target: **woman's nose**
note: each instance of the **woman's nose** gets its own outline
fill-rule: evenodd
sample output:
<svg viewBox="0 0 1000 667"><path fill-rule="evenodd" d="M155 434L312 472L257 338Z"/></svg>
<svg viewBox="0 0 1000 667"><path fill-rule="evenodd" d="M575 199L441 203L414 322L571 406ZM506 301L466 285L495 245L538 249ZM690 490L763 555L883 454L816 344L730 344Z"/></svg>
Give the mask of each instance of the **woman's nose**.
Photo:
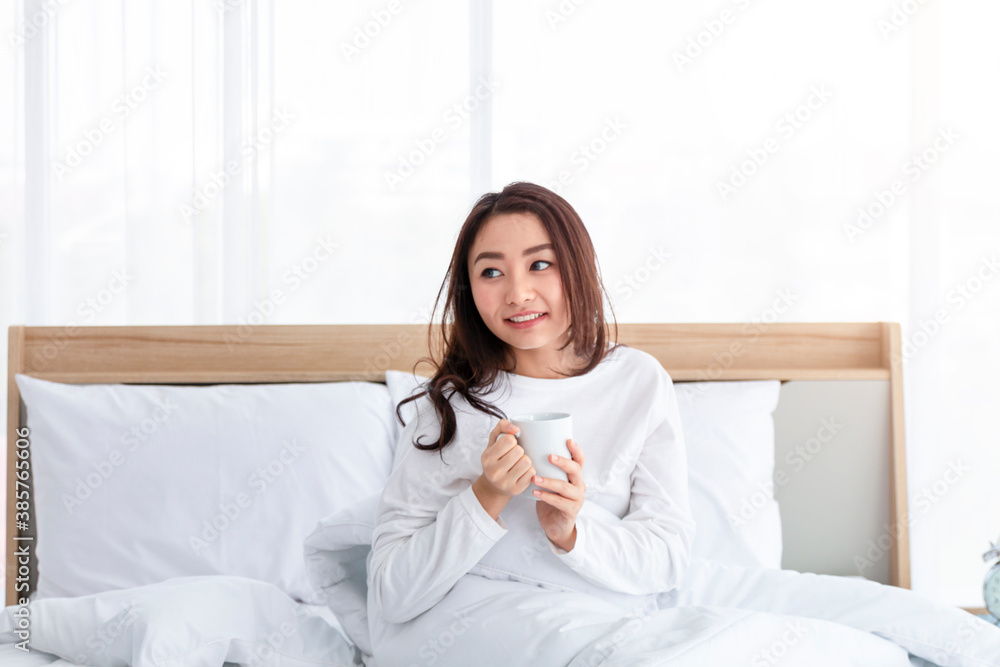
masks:
<svg viewBox="0 0 1000 667"><path fill-rule="evenodd" d="M511 277L509 285L508 298L508 302L516 305L521 303L530 298L533 294L529 278L522 275L515 275Z"/></svg>

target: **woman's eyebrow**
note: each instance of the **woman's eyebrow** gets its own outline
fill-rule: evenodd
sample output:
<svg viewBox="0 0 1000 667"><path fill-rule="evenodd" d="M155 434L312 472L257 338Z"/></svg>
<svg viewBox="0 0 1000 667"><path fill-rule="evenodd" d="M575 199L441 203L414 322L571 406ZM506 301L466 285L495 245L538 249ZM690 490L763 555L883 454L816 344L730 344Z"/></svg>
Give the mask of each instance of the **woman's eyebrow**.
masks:
<svg viewBox="0 0 1000 667"><path fill-rule="evenodd" d="M504 253L488 251L484 251L479 254L473 263L473 265L484 259L504 259ZM547 243L528 248L523 251L522 256L527 256L545 249L554 249L553 243Z"/></svg>

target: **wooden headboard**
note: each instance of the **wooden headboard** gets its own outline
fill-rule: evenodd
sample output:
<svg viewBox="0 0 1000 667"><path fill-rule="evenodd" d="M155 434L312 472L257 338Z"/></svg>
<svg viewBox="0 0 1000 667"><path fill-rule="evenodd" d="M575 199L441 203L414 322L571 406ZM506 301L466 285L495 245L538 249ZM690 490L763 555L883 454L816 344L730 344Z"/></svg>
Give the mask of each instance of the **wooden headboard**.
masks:
<svg viewBox="0 0 1000 667"><path fill-rule="evenodd" d="M14 553L19 545L32 544L36 529L20 530L15 521L17 434L23 411L14 375L19 373L51 381L71 383L197 384L299 382L359 380L383 381L386 369L431 374L429 364L415 365L437 342L438 324L429 339L427 325L313 325L45 327L11 326L9 330L6 602L13 605L18 565ZM882 446L887 465L871 492L880 496L888 512L878 519L899 528L889 536L888 584L910 588L900 326L896 322L867 323L714 323L692 324L662 323L618 324L618 341L655 355L676 382L718 380L879 380L888 385L883 410L888 426ZM854 480L841 480L848 488Z"/></svg>

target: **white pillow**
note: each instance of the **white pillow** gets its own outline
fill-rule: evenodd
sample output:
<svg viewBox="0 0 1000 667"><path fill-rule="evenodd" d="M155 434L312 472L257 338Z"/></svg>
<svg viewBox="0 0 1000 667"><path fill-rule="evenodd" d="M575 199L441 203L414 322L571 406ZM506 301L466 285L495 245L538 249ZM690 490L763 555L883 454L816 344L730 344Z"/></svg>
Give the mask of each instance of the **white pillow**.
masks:
<svg viewBox="0 0 1000 667"><path fill-rule="evenodd" d="M781 568L782 540L779 507L773 495L774 452L775 448L773 414L778 402L780 380L749 381L675 382L675 388L688 457L690 506L697 528L692 548L693 555L743 567ZM389 369L385 380L394 406L412 394L427 378ZM414 401L400 409L407 424L415 413ZM395 451L393 468L401 460L408 443L400 443ZM398 438L402 428L392 414Z"/></svg>
<svg viewBox="0 0 1000 667"><path fill-rule="evenodd" d="M272 583L299 601L318 602L306 575L300 551L303 540L320 518L382 488L390 473L394 447L388 390L382 383L354 382L203 386L68 384L54 383L17 374L15 378L27 410L38 533L38 597L77 596L149 584L179 576L222 574L244 576Z"/></svg>
<svg viewBox="0 0 1000 667"><path fill-rule="evenodd" d="M780 380L763 381L734 381L680 382L675 384L678 406L685 438L689 471L689 502L698 528L692 548L693 556L746 567L781 568L782 540L779 506L773 495L774 454L775 450L773 413L778 404Z"/></svg>
<svg viewBox="0 0 1000 667"><path fill-rule="evenodd" d="M416 393L425 389L429 378L410 373L392 370L387 370L385 374L385 385L389 393L392 406L391 413L395 442L399 442L403 428L396 415L396 406L404 399ZM417 415L416 406L419 401L428 401L426 394L416 401L407 402L399 411L407 425ZM405 447L397 446L394 451L393 470L406 451Z"/></svg>
<svg viewBox="0 0 1000 667"><path fill-rule="evenodd" d="M29 649L57 655L78 664L181 665L220 665L226 663L301 667L323 665L350 667L361 664L354 650L340 632L307 606L296 602L271 584L241 577L209 576L176 578L154 584L79 597L47 598L30 602L27 606L30 622ZM19 605L10 605L0 617L0 643L23 641L15 631L22 626Z"/></svg>
<svg viewBox="0 0 1000 667"><path fill-rule="evenodd" d="M345 633L367 657L372 657L372 644L368 625L367 602L367 562L374 530L376 510L381 494L380 490L334 513L320 521L313 532L305 539L304 550L307 572L311 582L341 625Z"/></svg>

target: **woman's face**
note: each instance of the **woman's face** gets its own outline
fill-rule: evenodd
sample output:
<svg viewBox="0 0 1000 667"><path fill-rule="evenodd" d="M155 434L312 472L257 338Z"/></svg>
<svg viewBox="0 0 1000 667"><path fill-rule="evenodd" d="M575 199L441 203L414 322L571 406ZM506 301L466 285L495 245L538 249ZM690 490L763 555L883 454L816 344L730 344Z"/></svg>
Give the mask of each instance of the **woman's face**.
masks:
<svg viewBox="0 0 1000 667"><path fill-rule="evenodd" d="M480 229L467 259L474 302L486 326L499 338L510 345L518 359L522 350L536 350L544 357L560 355L556 350L565 340L564 335L570 325L570 316L564 296L556 255L549 236L540 220L532 213L507 213L493 216ZM508 319L523 312L545 314L534 320L520 325Z"/></svg>

